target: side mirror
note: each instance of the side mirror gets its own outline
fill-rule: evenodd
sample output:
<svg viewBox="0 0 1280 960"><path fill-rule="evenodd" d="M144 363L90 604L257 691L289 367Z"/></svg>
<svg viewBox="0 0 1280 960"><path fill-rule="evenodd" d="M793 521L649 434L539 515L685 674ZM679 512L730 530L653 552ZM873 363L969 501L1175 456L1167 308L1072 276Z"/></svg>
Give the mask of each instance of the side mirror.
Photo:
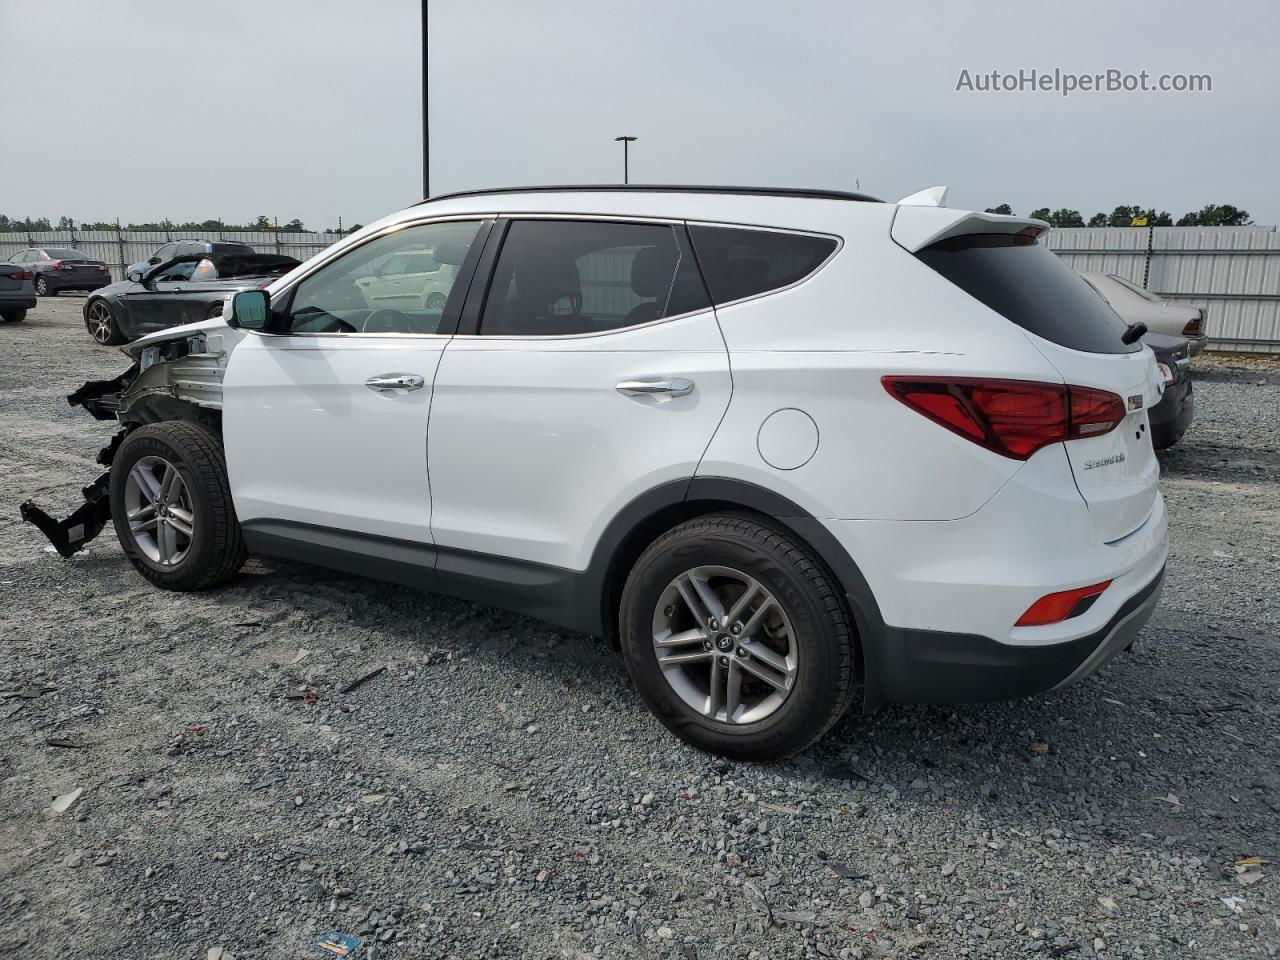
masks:
<svg viewBox="0 0 1280 960"><path fill-rule="evenodd" d="M223 308L223 318L229 326L240 329L260 331L266 328L270 315L270 296L265 290L256 289L239 292L233 295L228 306Z"/></svg>
<svg viewBox="0 0 1280 960"><path fill-rule="evenodd" d="M142 282L143 276L143 272L135 269L127 271L126 279L132 282L138 283Z"/></svg>

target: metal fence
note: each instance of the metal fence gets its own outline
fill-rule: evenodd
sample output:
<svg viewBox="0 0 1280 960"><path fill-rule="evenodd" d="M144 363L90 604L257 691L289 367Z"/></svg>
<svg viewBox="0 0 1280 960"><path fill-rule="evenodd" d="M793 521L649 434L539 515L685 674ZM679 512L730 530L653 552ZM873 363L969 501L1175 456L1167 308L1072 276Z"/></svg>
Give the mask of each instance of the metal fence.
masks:
<svg viewBox="0 0 1280 960"><path fill-rule="evenodd" d="M1274 226L1231 227L1065 228L1050 231L1047 245L1074 269L1115 274L1168 299L1206 308L1206 331L1213 347L1226 350L1280 353L1280 236ZM0 260L7 260L13 253L31 246L67 246L108 264L114 279L122 279L127 265L147 259L159 246L174 239L234 240L248 243L261 252L274 252L305 260L341 238L341 234L241 231L219 232L50 231L30 233L0 233Z"/></svg>
<svg viewBox="0 0 1280 960"><path fill-rule="evenodd" d="M1280 238L1274 226L1240 227L1074 228L1054 229L1048 235L1048 246L1074 269L1114 274L1172 301L1205 308L1206 328L1212 348L1234 351L1280 353Z"/></svg>
<svg viewBox="0 0 1280 960"><path fill-rule="evenodd" d="M0 261L7 260L18 251L34 246L70 247L83 253L86 257L108 263L113 280L123 279L127 266L147 259L162 245L173 240L229 240L247 243L262 253L276 253L304 260L339 240L343 235L335 233L299 233L275 231L74 231L0 232Z"/></svg>

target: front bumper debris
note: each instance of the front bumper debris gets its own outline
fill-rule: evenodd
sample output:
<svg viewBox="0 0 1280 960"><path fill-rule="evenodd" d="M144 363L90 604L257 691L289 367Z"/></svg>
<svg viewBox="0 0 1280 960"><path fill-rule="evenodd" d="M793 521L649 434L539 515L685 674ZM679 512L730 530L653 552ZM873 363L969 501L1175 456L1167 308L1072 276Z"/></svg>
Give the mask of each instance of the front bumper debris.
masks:
<svg viewBox="0 0 1280 960"><path fill-rule="evenodd" d="M33 524L44 534L62 557L70 557L98 535L111 519L109 497L110 466L128 429L122 426L97 456L96 461L107 469L82 490L83 503L64 520L57 520L30 500L21 504L20 513L23 520ZM70 406L82 406L98 420L115 420L120 406L120 398L137 377L140 368L135 364L113 380L90 381L66 398Z"/></svg>

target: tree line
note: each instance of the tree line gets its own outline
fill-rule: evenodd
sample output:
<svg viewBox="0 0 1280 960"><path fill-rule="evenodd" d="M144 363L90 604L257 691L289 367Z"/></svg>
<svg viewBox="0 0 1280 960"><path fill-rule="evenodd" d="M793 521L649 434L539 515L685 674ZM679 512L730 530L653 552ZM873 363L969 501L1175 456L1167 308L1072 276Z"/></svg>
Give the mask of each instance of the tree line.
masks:
<svg viewBox="0 0 1280 960"><path fill-rule="evenodd" d="M47 217L31 218L13 218L0 213L0 232L28 232L67 231L141 231L179 233L186 231L273 231L283 233L297 233L310 232L300 219L293 219L282 225L270 217L261 214L252 223L244 224L229 223L219 220L176 222L169 220L122 224L118 222L82 222L78 224L71 218L63 216L54 221ZM339 227L317 232L348 233L361 229L361 223L343 227L340 222Z"/></svg>
<svg viewBox="0 0 1280 960"><path fill-rule="evenodd" d="M1209 204L1199 210L1185 213L1175 221L1169 212L1139 206L1118 206L1109 214L1102 212L1096 213L1086 221L1080 211L1067 208L1052 210L1047 207L1036 209L1029 214L1031 218L1045 221L1054 227L1128 227L1134 225L1134 221L1145 218L1148 226L1244 226L1253 222L1247 211L1230 204L1219 205ZM1001 204L984 212L1013 216L1013 211L1009 204Z"/></svg>

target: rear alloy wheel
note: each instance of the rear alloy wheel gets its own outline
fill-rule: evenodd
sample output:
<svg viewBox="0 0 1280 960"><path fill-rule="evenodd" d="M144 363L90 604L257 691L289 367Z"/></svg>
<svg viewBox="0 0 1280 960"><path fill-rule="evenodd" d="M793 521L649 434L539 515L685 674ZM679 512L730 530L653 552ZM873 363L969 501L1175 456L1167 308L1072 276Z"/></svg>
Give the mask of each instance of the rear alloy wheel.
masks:
<svg viewBox="0 0 1280 960"><path fill-rule="evenodd" d="M624 588L620 612L621 645L629 672L645 700L668 728L698 748L742 760L776 760L803 750L830 728L853 702L856 661L852 626L829 574L809 549L784 530L750 515L718 514L689 520L656 540L637 561Z"/></svg>
<svg viewBox="0 0 1280 960"><path fill-rule="evenodd" d="M97 299L89 304L86 319L86 326L93 339L102 345L118 345L124 343L126 339L119 329L110 306L105 300Z"/></svg>
<svg viewBox="0 0 1280 960"><path fill-rule="evenodd" d="M112 463L110 478L111 513L119 542L137 571L155 585L174 590L197 590L225 581L236 574L247 555L231 499L222 448L218 436L204 426L184 421L168 421L137 428L127 435Z"/></svg>
<svg viewBox="0 0 1280 960"><path fill-rule="evenodd" d="M49 296L57 296L57 291L49 287L47 281L43 275L37 277L34 284L34 288L37 295L42 297Z"/></svg>

